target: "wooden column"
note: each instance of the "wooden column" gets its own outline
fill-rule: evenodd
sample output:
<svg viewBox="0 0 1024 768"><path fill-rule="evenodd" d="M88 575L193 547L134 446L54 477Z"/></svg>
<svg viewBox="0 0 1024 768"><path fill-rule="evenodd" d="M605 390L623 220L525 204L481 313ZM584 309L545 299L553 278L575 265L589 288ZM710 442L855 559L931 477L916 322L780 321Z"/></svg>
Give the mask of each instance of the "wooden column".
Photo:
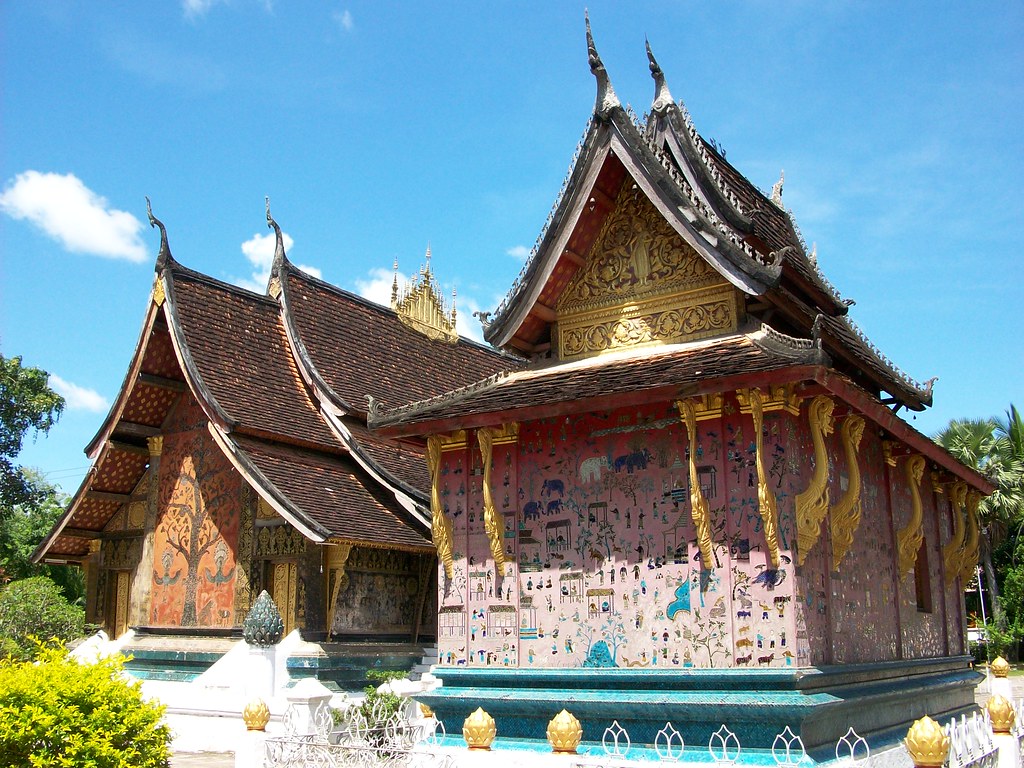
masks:
<svg viewBox="0 0 1024 768"><path fill-rule="evenodd" d="M326 625L327 599L324 588L322 545L307 541L304 553L298 563L298 576L304 591L304 620L302 628L303 639L324 638L328 630Z"/></svg>
<svg viewBox="0 0 1024 768"><path fill-rule="evenodd" d="M150 457L148 475L145 518L140 559L132 581L129 620L131 626L149 625L151 595L154 566L154 536L158 517L159 495L159 473L163 441L163 436L148 437L148 444Z"/></svg>
<svg viewBox="0 0 1024 768"><path fill-rule="evenodd" d="M82 562L84 577L86 597L86 611L85 615L87 623L103 624L106 618L99 613L98 596L99 580L101 565L101 553L102 539L94 539L89 542L89 554Z"/></svg>

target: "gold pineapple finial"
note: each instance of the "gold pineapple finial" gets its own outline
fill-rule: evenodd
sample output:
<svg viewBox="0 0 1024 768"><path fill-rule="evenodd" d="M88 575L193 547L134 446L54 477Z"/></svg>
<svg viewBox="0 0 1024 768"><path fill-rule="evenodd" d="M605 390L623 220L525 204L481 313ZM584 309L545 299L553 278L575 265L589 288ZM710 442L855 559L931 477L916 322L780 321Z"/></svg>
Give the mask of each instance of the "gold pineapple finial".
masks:
<svg viewBox="0 0 1024 768"><path fill-rule="evenodd" d="M496 734L496 725L494 719L479 706L464 722L463 729L463 736L470 751L489 751Z"/></svg>
<svg viewBox="0 0 1024 768"><path fill-rule="evenodd" d="M582 739L582 727L578 719L563 708L548 724L546 733L553 752L558 753L576 754L579 745Z"/></svg>
<svg viewBox="0 0 1024 768"><path fill-rule="evenodd" d="M1005 678L1008 676L1009 664L1000 654L991 664L991 671L996 678Z"/></svg>
<svg viewBox="0 0 1024 768"><path fill-rule="evenodd" d="M248 730L253 731L264 731L270 719L270 711L266 703L262 698L256 697L247 704L242 712L243 719Z"/></svg>
<svg viewBox="0 0 1024 768"><path fill-rule="evenodd" d="M992 724L992 729L995 734L1005 734L1010 733L1015 721L1015 712L1013 706L1006 698L998 694L994 694L987 703L986 708Z"/></svg>
<svg viewBox="0 0 1024 768"><path fill-rule="evenodd" d="M944 764L947 758L949 750L949 739L940 725L926 715L914 723L909 730L905 740L905 746L916 768L938 768Z"/></svg>

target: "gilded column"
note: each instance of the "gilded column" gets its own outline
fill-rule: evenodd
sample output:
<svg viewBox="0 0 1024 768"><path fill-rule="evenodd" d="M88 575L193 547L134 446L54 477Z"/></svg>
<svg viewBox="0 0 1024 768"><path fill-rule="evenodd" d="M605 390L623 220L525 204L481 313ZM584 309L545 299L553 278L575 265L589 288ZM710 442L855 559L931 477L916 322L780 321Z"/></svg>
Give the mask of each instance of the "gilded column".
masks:
<svg viewBox="0 0 1024 768"><path fill-rule="evenodd" d="M431 479L431 512L432 538L440 561L444 568L446 578L450 580L453 576L452 523L449 518L445 515L439 486L440 480L440 468L442 456L442 437L438 435L428 436L427 453L428 467Z"/></svg>
<svg viewBox="0 0 1024 768"><path fill-rule="evenodd" d="M150 623L150 607L154 567L154 539L159 509L159 474L163 444L163 436L154 436L147 439L149 454L149 466L147 478L146 512L142 540L140 560L133 579L130 604L130 622L132 626L146 625Z"/></svg>
<svg viewBox="0 0 1024 768"><path fill-rule="evenodd" d="M965 540L965 534L964 511L966 502L967 490L967 484L960 481L954 483L949 492L950 508L954 529L951 540L942 548L946 586L951 586L960 573L961 567L961 556Z"/></svg>
<svg viewBox="0 0 1024 768"><path fill-rule="evenodd" d="M687 432L687 438L689 447L688 455L691 513L697 532L697 541L701 554L703 570L711 570L714 564L709 505L700 486L696 460L697 430L697 418L695 405L692 400L681 400L676 403L683 424Z"/></svg>
<svg viewBox="0 0 1024 768"><path fill-rule="evenodd" d="M809 552L820 536L821 525L828 513L829 501L828 480L829 476L828 457L824 439L834 431L833 411L835 403L826 395L818 395L812 402L809 408L810 429L814 448L815 465L812 477L806 490L796 496L795 500L797 524L798 565L803 565Z"/></svg>
<svg viewBox="0 0 1024 768"><path fill-rule="evenodd" d="M858 457L859 449L865 427L865 420L857 414L850 414L844 420L839 433L847 461L848 487L840 500L831 510L830 528L832 541L833 559L833 570L838 571L842 561L852 545L855 533L861 521L861 477Z"/></svg>
<svg viewBox="0 0 1024 768"><path fill-rule="evenodd" d="M897 553L899 578L903 579L914 567L923 538L922 524L923 520L923 512L919 486L922 480L925 463L924 457L919 455L908 456L905 466L905 471L911 494L911 517L907 524L897 532Z"/></svg>

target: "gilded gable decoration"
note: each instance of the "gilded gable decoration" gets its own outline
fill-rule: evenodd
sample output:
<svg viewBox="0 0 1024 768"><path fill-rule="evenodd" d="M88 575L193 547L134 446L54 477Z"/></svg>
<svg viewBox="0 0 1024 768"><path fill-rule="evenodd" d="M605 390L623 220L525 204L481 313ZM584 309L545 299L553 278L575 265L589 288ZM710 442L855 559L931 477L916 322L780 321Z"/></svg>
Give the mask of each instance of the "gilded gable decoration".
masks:
<svg viewBox="0 0 1024 768"><path fill-rule="evenodd" d="M852 545L861 517L861 477L858 454L865 427L864 418L856 414L850 414L844 419L840 432L840 438L845 452L848 477L848 487L839 502L831 510L831 526L833 557L832 569L838 571L842 561Z"/></svg>
<svg viewBox="0 0 1024 768"><path fill-rule="evenodd" d="M430 266L431 253L429 246L426 251L426 263L419 272L403 289L399 290L397 278L397 259L394 266L395 274L392 289L391 306L396 312L402 323L433 340L451 343L457 342L455 296L454 290L450 310L440 295L440 288L435 279Z"/></svg>
<svg viewBox="0 0 1024 768"><path fill-rule="evenodd" d="M619 193L614 211L609 215L585 265L572 278L557 302L560 358L571 359L623 347L657 343L671 343L737 329L740 304L735 290L671 228L638 186L627 182Z"/></svg>
<svg viewBox="0 0 1024 768"><path fill-rule="evenodd" d="M906 525L897 532L897 554L900 579L904 578L914 567L923 538L923 511L920 493L920 485L923 475L925 460L923 456L914 455L907 458L905 465L906 478L911 492L911 516Z"/></svg>
<svg viewBox="0 0 1024 768"><path fill-rule="evenodd" d="M798 565L803 565L810 550L819 538L821 525L828 513L829 501L829 465L825 438L834 431L833 411L835 402L826 395L819 395L812 402L809 408L810 430L814 448L814 472L806 489L796 497L797 538L798 548Z"/></svg>

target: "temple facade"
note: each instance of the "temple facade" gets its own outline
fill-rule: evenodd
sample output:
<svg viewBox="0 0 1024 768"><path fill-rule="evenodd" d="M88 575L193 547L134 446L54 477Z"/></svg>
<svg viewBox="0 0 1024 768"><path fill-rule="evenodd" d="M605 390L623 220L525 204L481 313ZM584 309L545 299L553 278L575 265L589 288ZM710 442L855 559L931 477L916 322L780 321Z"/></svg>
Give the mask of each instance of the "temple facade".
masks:
<svg viewBox="0 0 1024 768"><path fill-rule="evenodd" d="M444 307L428 265L400 296L397 276L390 310L313 278L291 265L268 207L268 221L277 233L277 254L266 295L255 294L184 268L172 258L163 226L156 278L137 348L114 406L87 451L94 464L63 516L34 554L37 561L80 562L87 574L87 618L116 638L132 627L138 636L186 636L181 651L201 649L200 637L235 638L248 609L262 589L269 590L284 618L286 633L298 628L305 641L405 643L416 660L436 633L436 559L430 536L428 478L422 450L375 436L365 428L369 400L397 405L414 393L433 394L516 364L517 360L454 335L454 311ZM140 660L145 644L132 647Z"/></svg>
<svg viewBox="0 0 1024 768"><path fill-rule="evenodd" d="M785 725L797 727L809 748L833 742L852 725L862 733L880 733L915 716L948 714L973 705L974 674L968 666L963 589L978 555L977 505L992 486L896 415L931 405L932 388L909 379L875 348L848 317L850 305L822 275L783 204L781 179L769 196L759 191L700 136L647 48L656 96L645 120L621 107L588 31L589 60L598 85L596 105L561 195L520 277L485 328L487 341L532 363L438 396L370 414L369 427L388 438L425 440L432 481L432 536L438 552L438 641L443 687L425 699L452 728L478 705L497 718L499 734L539 737L564 700L594 740L614 718L648 742L667 719L699 743L725 721L745 746L768 746Z"/></svg>

